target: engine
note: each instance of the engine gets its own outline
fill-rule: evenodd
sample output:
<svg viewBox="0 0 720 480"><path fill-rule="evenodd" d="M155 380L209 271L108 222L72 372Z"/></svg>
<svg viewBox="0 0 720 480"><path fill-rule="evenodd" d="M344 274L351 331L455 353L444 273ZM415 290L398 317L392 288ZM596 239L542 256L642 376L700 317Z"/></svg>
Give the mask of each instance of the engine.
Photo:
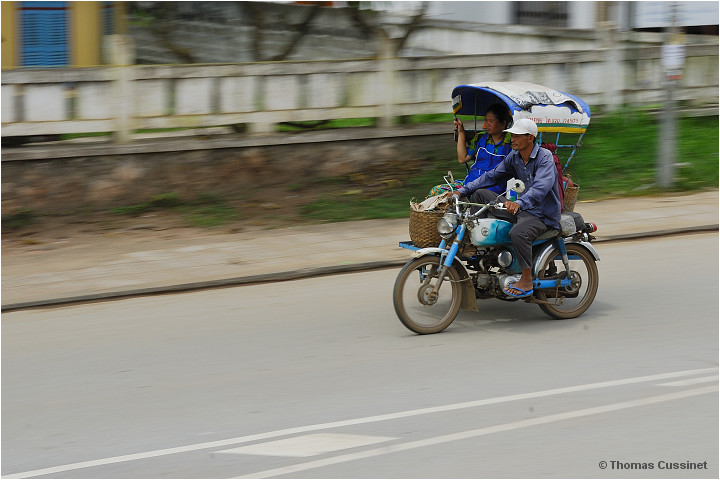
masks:
<svg viewBox="0 0 720 480"><path fill-rule="evenodd" d="M502 247L495 248L482 248L478 249L476 259L478 260L473 265L478 272L474 276L477 298L489 298L498 297L503 289L507 287L509 283L519 281L520 274L508 274L506 269L515 263L517 263L512 253L509 249Z"/></svg>
<svg viewBox="0 0 720 480"><path fill-rule="evenodd" d="M482 250L486 253L482 257L484 265L487 268L496 267L502 270L512 265L514 257L511 251L506 248L501 247Z"/></svg>

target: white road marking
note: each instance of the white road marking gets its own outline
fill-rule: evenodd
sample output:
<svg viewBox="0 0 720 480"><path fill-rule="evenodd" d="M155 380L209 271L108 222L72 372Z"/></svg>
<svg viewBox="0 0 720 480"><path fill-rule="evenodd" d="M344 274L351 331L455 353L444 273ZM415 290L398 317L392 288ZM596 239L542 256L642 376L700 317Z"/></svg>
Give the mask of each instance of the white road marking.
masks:
<svg viewBox="0 0 720 480"><path fill-rule="evenodd" d="M672 382L658 384L658 386L666 386L670 387L683 386L693 385L701 383L718 382L718 376L712 375L714 376L709 376L690 379L683 380Z"/></svg>
<svg viewBox="0 0 720 480"><path fill-rule="evenodd" d="M329 433L320 433L257 444L220 451L215 453L224 453L258 455L293 457L306 457L375 444L398 439L394 437L385 437Z"/></svg>
<svg viewBox="0 0 720 480"><path fill-rule="evenodd" d="M342 455L259 472L233 478L251 478L255 479L276 477L282 475L289 475L308 470L392 453L399 452L467 439L512 430L546 424L560 421L611 412L624 409L664 402L713 392L718 390L718 386L711 386L686 391L650 397L591 408L578 410L483 428L394 445L368 450L361 452Z"/></svg>
<svg viewBox="0 0 720 480"><path fill-rule="evenodd" d="M74 463L5 475L1 478L28 478L38 476L55 474L60 472L157 457L168 455L221 447L232 445L309 432L397 419L501 403L611 387L709 373L717 373L718 368L700 369L681 371L587 384L541 391L446 405L347 420L291 428L221 440L118 456Z"/></svg>

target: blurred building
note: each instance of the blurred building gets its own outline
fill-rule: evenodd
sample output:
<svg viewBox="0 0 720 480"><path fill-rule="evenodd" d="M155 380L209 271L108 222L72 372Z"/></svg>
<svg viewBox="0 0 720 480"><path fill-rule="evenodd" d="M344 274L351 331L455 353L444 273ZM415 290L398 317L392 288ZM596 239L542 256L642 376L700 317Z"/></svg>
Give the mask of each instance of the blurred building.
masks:
<svg viewBox="0 0 720 480"><path fill-rule="evenodd" d="M718 34L719 3L714 1L503 1L437 1L428 3L426 15L429 19L507 25L526 25L567 28L572 29L591 29L604 22L613 22L623 30L658 30L669 26L672 18L672 9L675 9L675 24L690 34ZM408 2L367 2L376 9L409 13L418 8L421 2L412 1Z"/></svg>
<svg viewBox="0 0 720 480"><path fill-rule="evenodd" d="M655 45L663 43L661 32L673 19L687 34L705 34L687 37L689 43L717 43L718 1L677 2L593 1L390 1L352 2L344 1L322 2L169 2L143 1L129 3L128 11L133 19L129 32L136 46L136 62L149 64L251 62L270 60L293 45L283 60L343 59L372 57L380 54L375 35L357 21L360 16L382 25L390 35L402 36L406 26L417 13L423 12L422 20L398 54L402 57L541 51L594 50L615 30L627 33L622 39L639 44ZM347 7L357 7L368 15L352 15ZM316 14L309 13L317 6L329 7Z"/></svg>
<svg viewBox="0 0 720 480"><path fill-rule="evenodd" d="M104 36L119 33L125 33L125 2L103 1L2 1L2 69L39 66L91 66L103 64L102 45Z"/></svg>
<svg viewBox="0 0 720 480"><path fill-rule="evenodd" d="M543 51L594 50L612 34L604 32L614 29L631 34L623 39L640 44L661 44L664 38L656 33L673 23L688 35L688 43L716 43L718 28L718 1L441 1L297 2L283 1L261 2L188 1L178 2L149 1L131 2L95 1L2 1L2 69L31 66L89 66L107 63L102 54L103 37L117 33L129 35L134 43L135 62L152 64L254 62L272 60L303 60L365 58L380 55L376 37L343 7L357 5L362 10L375 10L381 13L367 17L387 27L387 33L402 36L409 18L426 8L420 25L399 52L399 57ZM322 12L308 16L314 6L322 6Z"/></svg>

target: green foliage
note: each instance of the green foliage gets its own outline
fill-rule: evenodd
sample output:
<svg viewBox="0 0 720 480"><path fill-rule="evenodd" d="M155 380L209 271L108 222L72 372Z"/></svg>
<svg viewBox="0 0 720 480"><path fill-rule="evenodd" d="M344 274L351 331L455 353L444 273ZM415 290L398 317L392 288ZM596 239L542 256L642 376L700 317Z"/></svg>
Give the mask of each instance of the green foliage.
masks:
<svg viewBox="0 0 720 480"><path fill-rule="evenodd" d="M632 111L593 119L580 147L566 171L581 186L579 201L622 196L635 196L662 193L655 185L659 143L658 119L640 111ZM430 152L410 174L398 173L403 186L376 191L360 188L358 195L327 195L302 207L301 213L307 219L330 222L379 218L407 218L410 199L423 200L432 187L442 182L443 176L451 169L455 179L463 179L466 174L465 167L455 163L454 151ZM691 164L676 170L676 185L673 191L690 191L718 187L718 117L688 117L678 119L677 148L677 162ZM358 192L349 177L333 180L336 189ZM577 136L567 134L560 137L559 143L573 144Z"/></svg>
<svg viewBox="0 0 720 480"><path fill-rule="evenodd" d="M80 138L108 137L112 135L112 132L86 132L88 133L65 134L61 134L59 137L60 140L70 140Z"/></svg>
<svg viewBox="0 0 720 480"><path fill-rule="evenodd" d="M120 215L136 216L154 211L169 211L181 214L191 225L202 227L216 227L240 219L241 215L237 209L225 204L222 198L212 193L203 193L191 200L185 200L176 193L173 192L154 196L144 203L114 208L110 212Z"/></svg>
<svg viewBox="0 0 720 480"><path fill-rule="evenodd" d="M223 202L222 197L218 195L213 193L206 192L202 193L195 197L193 204L198 205L208 205L219 204Z"/></svg>
<svg viewBox="0 0 720 480"><path fill-rule="evenodd" d="M426 161L418 162L417 168L413 169L414 173L389 182L380 188L356 188L347 177L341 185L334 181L336 187L345 188L346 195L326 195L315 201L301 207L301 213L304 218L316 221L333 222L370 219L407 217L409 210L409 200L414 199L419 201L425 199L432 187L443 182L443 177L451 170L455 179L463 179L467 173L465 167L458 164L449 162L446 156L442 156L437 152L430 152L430 156Z"/></svg>
<svg viewBox="0 0 720 480"><path fill-rule="evenodd" d="M645 195L660 192L659 188L655 185L659 159L659 119L641 112L629 112L622 114L615 114L593 120L583 140L583 145L578 151L566 173L570 172L573 178L581 187L580 199L594 199L608 197ZM718 117L687 117L678 119L677 126L676 162L690 164L676 170L676 183L674 191L687 191L718 186Z"/></svg>
<svg viewBox="0 0 720 480"><path fill-rule="evenodd" d="M424 114L412 115L404 116L400 118L400 123L403 124L433 123L441 123L452 124L453 118L452 112L445 114Z"/></svg>
<svg viewBox="0 0 720 480"><path fill-rule="evenodd" d="M274 129L279 132L298 132L312 130L345 128L364 127L371 127L376 125L376 118L353 118L349 119L336 119L323 121L291 122L279 124Z"/></svg>
<svg viewBox="0 0 720 480"><path fill-rule="evenodd" d="M236 209L225 205L200 205L183 207L178 210L192 226L203 227L209 228L221 226L239 219L240 215Z"/></svg>
<svg viewBox="0 0 720 480"><path fill-rule="evenodd" d="M15 210L10 214L2 216L2 229L15 230L31 224L35 221L36 217L35 213L31 210L26 208L20 208Z"/></svg>
<svg viewBox="0 0 720 480"><path fill-rule="evenodd" d="M155 18L152 14L141 9L137 8L133 10L133 14L129 23L130 25L135 26L142 27L146 27L150 25L157 20Z"/></svg>
<svg viewBox="0 0 720 480"><path fill-rule="evenodd" d="M182 205L183 201L177 193L172 192L170 193L163 194L152 196L149 202L148 202L151 208L159 209L176 207Z"/></svg>
<svg viewBox="0 0 720 480"><path fill-rule="evenodd" d="M678 139L677 155L676 159L679 164L688 163L692 165L679 167L676 171L677 181L676 190L685 191L718 186L718 181L720 160L718 152L719 139L718 132L718 117L695 117L680 119L680 131L681 135Z"/></svg>
<svg viewBox="0 0 720 480"><path fill-rule="evenodd" d="M137 216L148 212L152 210L148 203L134 205L117 207L112 209L111 208L111 212L118 215Z"/></svg>
<svg viewBox="0 0 720 480"><path fill-rule="evenodd" d="M398 199L381 196L367 199L346 197L340 200L325 195L320 199L303 207L301 211L304 218L328 222L337 222L355 220L386 218L397 218L408 212L406 208L398 209Z"/></svg>
<svg viewBox="0 0 720 480"><path fill-rule="evenodd" d="M348 176L300 178L285 186L286 192L302 197L304 193L325 192L319 199L300 207L300 216L306 220L331 222L383 218L404 218L408 216L409 200L424 200L432 187L441 183L448 170L452 171L455 179L463 179L467 173L465 167L457 163L454 148L444 148L425 153L424 158L404 160L397 165L387 165L384 172L365 172ZM656 185L659 143L659 118L639 110L629 111L593 118L581 145L566 171L580 187L579 201L613 197L624 197L663 193ZM676 162L689 165L677 168L674 192L685 192L718 187L718 117L684 117L677 120ZM170 211L180 214L190 225L206 227L220 226L243 218L239 209L228 205L217 195L205 193L188 200L173 192L154 196L143 203L119 207L111 210L114 214L138 216L153 211ZM286 131L303 131L308 129L361 127L375 125L375 118L306 122L302 125L278 127ZM33 211L23 209L2 217L3 228L19 228L34 221ZM452 115L404 116L402 123L441 121L450 123ZM576 136L563 133L557 143L574 144Z"/></svg>

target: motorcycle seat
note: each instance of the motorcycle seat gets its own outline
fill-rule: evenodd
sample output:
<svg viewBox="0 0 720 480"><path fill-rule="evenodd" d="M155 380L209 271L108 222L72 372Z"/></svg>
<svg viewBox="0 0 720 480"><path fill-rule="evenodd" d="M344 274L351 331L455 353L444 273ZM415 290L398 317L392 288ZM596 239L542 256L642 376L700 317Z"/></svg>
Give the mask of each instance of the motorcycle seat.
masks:
<svg viewBox="0 0 720 480"><path fill-rule="evenodd" d="M536 241L551 239L556 238L559 234L559 230L552 228L549 229L543 234L538 237L537 237Z"/></svg>

